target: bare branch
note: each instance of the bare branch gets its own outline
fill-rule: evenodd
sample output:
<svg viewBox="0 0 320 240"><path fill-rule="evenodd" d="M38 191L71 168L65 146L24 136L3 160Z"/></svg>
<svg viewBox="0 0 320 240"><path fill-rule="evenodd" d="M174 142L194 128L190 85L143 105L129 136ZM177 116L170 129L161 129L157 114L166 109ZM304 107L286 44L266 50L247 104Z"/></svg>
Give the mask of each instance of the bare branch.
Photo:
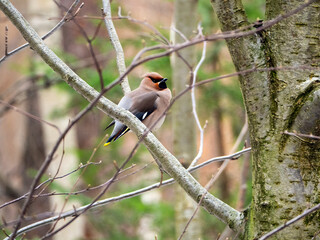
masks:
<svg viewBox="0 0 320 240"><path fill-rule="evenodd" d="M68 222L56 230L48 233L41 239L46 239L52 236L58 232L65 228L69 225L76 219L81 215L90 209L107 191L111 185L115 180L120 173L121 171L130 160L133 156L142 141L143 141L144 137L141 137L131 151L128 157L127 158L116 171L113 176L108 182L107 184L101 192L95 197L91 203L86 206L81 212L82 213L78 213L75 207L74 207L73 211L74 210L73 218ZM60 212L59 217L57 220L61 219L61 214Z"/></svg>
<svg viewBox="0 0 320 240"><path fill-rule="evenodd" d="M290 132L285 131L284 134L292 136L299 138L299 139L304 141L305 140L301 139L301 137L306 138L317 140L320 140L320 136L316 136L312 134L304 134L300 133Z"/></svg>
<svg viewBox="0 0 320 240"><path fill-rule="evenodd" d="M3 55L7 56L8 54L8 28L9 27L5 26L5 54Z"/></svg>
<svg viewBox="0 0 320 240"><path fill-rule="evenodd" d="M188 169L189 172L193 172L212 163L224 161L229 159L232 160L236 160L242 155L252 150L251 148L247 148L232 154L224 156L216 157L207 160L193 167ZM110 180L97 186L92 187L88 187L84 189L78 191L72 192L54 192L41 194L37 194L37 195L33 197L43 197L59 195L77 195L89 191L98 189L106 185ZM54 178L50 178L42 183L36 187L36 190L45 184L51 181L63 178L72 174L77 171L82 169L88 165L97 165L101 163L101 161L96 163L94 162L89 162L85 165L81 165L76 169L68 173L58 177ZM0 206L0 209L6 206L14 203L26 198L29 193L27 193L22 196L18 198L11 201L7 202ZM137 172L145 168L148 164L145 165L145 166L135 171L124 176L120 177L114 180L116 181L120 180ZM166 185L175 182L172 178L167 181L169 182L165 181L161 185ZM133 165L119 172L122 173L134 167L136 165ZM146 191L140 192L142 193L153 189L153 185L149 186L150 188L146 187ZM159 187L160 185L159 183L155 183L156 187ZM133 194L131 197L138 196ZM118 199L118 201L122 199Z"/></svg>
<svg viewBox="0 0 320 240"><path fill-rule="evenodd" d="M248 122L246 121L243 126L236 140L236 141L233 146L231 152L234 152L239 146L247 132L248 128ZM218 171L214 176L209 182L208 185L208 189L212 186L215 181L219 178L221 174L225 169L229 163L230 161L231 160L227 160L223 162L223 163L220 167Z"/></svg>
<svg viewBox="0 0 320 240"><path fill-rule="evenodd" d="M100 22L96 29L96 30L92 38L91 39L83 28L81 24L80 25L76 19L73 19L73 21L76 25L86 40L88 44L90 53L94 63L94 65L98 73L99 76L101 91L104 87L104 82L103 77L102 70L95 54L92 42L93 42L100 28L101 24Z"/></svg>
<svg viewBox="0 0 320 240"><path fill-rule="evenodd" d="M15 111L23 115L33 119L42 123L44 123L54 128L58 131L59 134L61 134L61 132L59 128L55 125L34 115L31 114L8 103L0 99L0 103L5 105Z"/></svg>
<svg viewBox="0 0 320 240"><path fill-rule="evenodd" d="M279 15L273 19L268 21L264 21L262 25L253 29L248 31L243 31L257 25L255 23L251 25L238 29L230 31L223 32L219 34L212 34L212 35L195 38L187 42L182 42L184 43L174 45L167 51L149 56L136 62L135 61L131 64L140 64L160 57L167 56L174 52L179 51L179 50L193 45L198 44L204 41L214 41L224 39L224 40L233 38L244 37L252 35L261 31L269 28L283 20L297 13L307 7L311 4L317 0L309 0L298 7L294 9L283 15ZM169 48L166 46L162 45L160 46L155 46L152 48ZM141 57L141 53L139 53L134 60L138 59L137 56ZM145 49L140 52L145 52Z"/></svg>
<svg viewBox="0 0 320 240"><path fill-rule="evenodd" d="M205 187L206 191L199 201L192 215L188 221L179 237L179 240L182 239L183 235L185 234L188 227L194 218L199 209L200 205L204 198L208 193L208 191L216 180L218 179L221 174L225 169L231 159L226 159L228 160L224 161L217 174L213 175L209 182L207 183ZM236 151L234 150L237 149L239 145L247 131L248 127L248 125L247 121L246 121L232 149L232 151Z"/></svg>
<svg viewBox="0 0 320 240"><path fill-rule="evenodd" d="M102 19L101 18L100 22L96 28L96 29L92 37L90 38L86 31L84 29L81 24L80 25L76 18L76 16L84 5L84 2L81 3L81 4L74 14L73 13L71 18L75 24L78 28L80 32L83 36L87 42L88 44L90 54L93 60L93 62L99 76L101 90L102 89L104 88L104 82L103 77L102 70L98 61L96 55L94 51L93 45L93 41L94 41L100 29L102 23ZM63 5L58 3L59 2L54 1L58 6L60 8L65 8Z"/></svg>
<svg viewBox="0 0 320 240"><path fill-rule="evenodd" d="M153 26L146 21L142 21L135 19L130 16L123 16L121 13L121 7L119 7L118 12L118 18L112 18L115 19L126 19L134 23L141 24L152 30L156 36L158 36L160 42L161 42L167 45L170 45L170 41L158 30Z"/></svg>
<svg viewBox="0 0 320 240"><path fill-rule="evenodd" d="M13 233L10 235L10 239L14 239L19 228L22 220L32 199L33 193L41 177L44 173L50 164L54 155L60 144L64 139L66 135L69 131L87 112L93 108L98 99L96 99L83 110L79 113L76 116L70 123L68 127L62 132L53 148L49 154L47 156L44 162L40 168L38 172L31 185L29 192L30 192L22 208L20 216L17 224L14 229Z"/></svg>
<svg viewBox="0 0 320 240"><path fill-rule="evenodd" d="M282 225L278 227L266 234L259 238L259 240L263 240L267 239L285 228L296 222L300 220L311 213L320 209L320 204L317 204L317 205L307 210L306 210L301 214L293 218Z"/></svg>
<svg viewBox="0 0 320 240"><path fill-rule="evenodd" d="M185 40L185 42L188 42L189 40L182 32L173 26L170 27L170 28L172 31L177 33L181 38Z"/></svg>
<svg viewBox="0 0 320 240"><path fill-rule="evenodd" d="M123 50L112 20L111 11L110 0L102 0L103 7L104 19L109 36L109 37L114 48L116 52L116 55L118 70L121 76L122 75L126 72L125 58ZM120 84L122 89L125 95L131 91L129 83L128 78L125 76Z"/></svg>
<svg viewBox="0 0 320 240"><path fill-rule="evenodd" d="M160 182L156 183L140 189L114 197L103 199L94 203L91 208L108 205L108 204L137 196L148 191L159 188L160 185L165 186L173 183L176 181L172 178L164 181L160 184ZM233 154L214 158L208 160L192 168L188 169L189 172L192 172L209 164L216 162L224 161L229 159L233 160L239 158L243 154L249 152L251 148L246 149L242 150ZM16 234L20 235L27 232L44 225L49 224L57 220L60 216L53 216L55 217L48 218L29 225L20 229ZM61 214L60 217L63 218L72 217L75 211L72 209ZM89 205L85 205L76 209L76 213L81 214L83 210ZM110 181L109 179L108 181L102 185L104 185Z"/></svg>
<svg viewBox="0 0 320 240"><path fill-rule="evenodd" d="M68 10L64 16L55 27L54 27L47 33L42 37L42 40L44 40L50 36L57 30L65 24L63 23L65 23L71 20L73 18L69 19L68 16L75 8L79 3L80 0L75 0ZM13 55L23 49L29 46L29 43L27 43L15 49L10 52L7 52L0 60L0 64L9 57Z"/></svg>
<svg viewBox="0 0 320 240"><path fill-rule="evenodd" d="M191 91L192 111L193 114L198 128L200 133L200 140L199 149L197 154L193 161L191 163L189 167L189 168L194 166L201 157L203 152L204 131L204 129L206 125L202 128L197 112L196 108L195 89L196 88L192 88ZM202 54L201 58L196 66L194 71L193 74L192 85L195 85L196 81L197 74L200 67L204 61L205 59L206 53L206 49L207 43L205 40L203 43L203 47ZM202 37L202 29L200 24L198 27L199 31L199 33Z"/></svg>

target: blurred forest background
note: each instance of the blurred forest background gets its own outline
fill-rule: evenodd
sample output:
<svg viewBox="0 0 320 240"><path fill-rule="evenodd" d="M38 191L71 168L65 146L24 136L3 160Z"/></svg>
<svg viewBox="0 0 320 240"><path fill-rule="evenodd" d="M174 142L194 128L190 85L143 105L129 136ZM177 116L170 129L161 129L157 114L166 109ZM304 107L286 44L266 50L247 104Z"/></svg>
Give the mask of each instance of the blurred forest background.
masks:
<svg viewBox="0 0 320 240"><path fill-rule="evenodd" d="M77 94L28 48L0 63L0 167L0 200L1 205L26 193L37 170L59 135L57 128L62 129L67 126L70 119L89 103ZM54 239L153 239L155 235L160 239L174 239L176 235L175 228L175 189L170 185L146 193L142 195L89 211L69 227L56 235ZM59 168L59 175L66 174L89 161L94 163L50 184L45 191L64 193L73 192L102 184L113 175L115 167L113 161L123 161L129 154L137 140L136 134L130 133L105 149L102 144L108 131L103 130L112 120L95 108L81 120L67 136L44 179L54 175ZM74 20L66 23L61 29L46 40L47 44L78 74L97 90L101 89L100 77L90 51L90 43L101 68L101 74L105 86L115 80L118 75L114 52L101 16L101 0L84 0L84 5ZM196 89L197 105L202 124L208 121L204 136L204 151L200 162L216 156L229 154L237 136L245 122L245 116L240 88L236 77L212 82ZM235 208L242 209L251 201L249 165L248 156L231 163L210 191L222 200ZM123 16L129 16L140 21L146 21L157 29L166 37L170 39L170 28L173 16L174 4L173 0L141 0L129 1L112 1L112 15L117 16L119 6ZM110 197L147 186L160 180L160 172L147 150L141 145L129 165L134 165L122 175L134 173L116 182L104 197ZM14 0L13 3L41 35L49 31L61 18L73 1L69 0L53 1L28 0L24 1ZM24 220L24 225L59 212L89 203L99 190L91 190L75 195L58 195L39 198L32 204L30 216ZM150 28L130 20L114 18L114 23L125 53L126 60L129 64L137 52L145 47L157 44L158 40ZM203 80L236 71L233 64L224 41L208 42L206 59L198 73L198 79ZM138 86L142 75L147 72L154 71L169 79L168 83L171 91L173 82L169 56L146 63L138 67L128 76L132 90ZM197 213L202 239L215 239L224 231L225 225L202 209ZM219 27L209 0L199 0L197 11L198 21L202 25L204 34L219 32ZM10 51L25 42L23 38L1 12L0 15L0 58L4 52L5 26L8 26L8 46ZM12 226L23 201L6 206L0 206L1 228L8 228ZM162 128L155 134L168 150L172 152L173 139L172 132L172 112L170 111ZM264 0L245 0L244 5L251 22L264 18ZM197 176L201 184L205 185L219 167L221 163L215 163L198 170ZM106 97L117 103L123 95L118 85L107 93ZM244 197L240 194L243 181L248 185ZM198 45L197 50L197 60L201 57L202 46ZM37 236L38 231L47 231L49 228L43 228L28 236ZM0 233L0 237L5 237L4 233ZM17 108L8 107L7 103ZM38 118L28 116L28 113Z"/></svg>

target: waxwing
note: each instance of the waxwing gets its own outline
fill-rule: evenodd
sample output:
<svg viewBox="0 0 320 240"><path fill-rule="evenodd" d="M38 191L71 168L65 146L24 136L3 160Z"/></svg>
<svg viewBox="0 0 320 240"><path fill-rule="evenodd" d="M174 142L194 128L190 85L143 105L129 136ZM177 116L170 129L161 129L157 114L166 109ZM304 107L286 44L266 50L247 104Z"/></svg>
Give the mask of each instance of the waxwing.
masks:
<svg viewBox="0 0 320 240"><path fill-rule="evenodd" d="M139 87L131 92L125 95L120 101L118 105L119 106L130 111L132 113L149 128L157 121L156 125L151 130L156 130L160 128L164 121L165 117L164 113L166 109L169 105L172 97L170 89L168 89L166 84L167 78L163 78L160 74L155 72L151 72L144 75ZM111 142L116 140L122 136L130 130L127 126L116 120L114 120L108 125L106 129L114 125L114 128L109 138L103 146L108 146Z"/></svg>

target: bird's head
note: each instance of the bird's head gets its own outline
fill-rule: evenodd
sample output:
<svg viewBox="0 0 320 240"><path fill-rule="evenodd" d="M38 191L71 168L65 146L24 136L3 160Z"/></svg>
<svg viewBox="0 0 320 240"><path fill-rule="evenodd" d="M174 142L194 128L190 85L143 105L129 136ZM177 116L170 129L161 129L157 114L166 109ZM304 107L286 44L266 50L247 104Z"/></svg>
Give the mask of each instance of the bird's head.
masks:
<svg viewBox="0 0 320 240"><path fill-rule="evenodd" d="M145 74L141 83L142 84L148 87L150 87L156 90L163 90L167 88L166 81L169 79L162 77L159 73L153 72Z"/></svg>

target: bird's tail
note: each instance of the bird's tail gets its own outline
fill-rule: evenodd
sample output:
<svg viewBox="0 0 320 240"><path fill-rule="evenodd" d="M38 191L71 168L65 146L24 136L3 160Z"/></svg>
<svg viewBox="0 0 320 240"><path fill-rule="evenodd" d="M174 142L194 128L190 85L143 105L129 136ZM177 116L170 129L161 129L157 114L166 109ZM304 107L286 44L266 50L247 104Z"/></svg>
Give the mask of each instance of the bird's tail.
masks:
<svg viewBox="0 0 320 240"><path fill-rule="evenodd" d="M104 145L105 147L109 145L112 141L115 141L126 133L130 130L128 127L124 126L119 132L113 135L111 135Z"/></svg>
<svg viewBox="0 0 320 240"><path fill-rule="evenodd" d="M115 124L115 120L114 120L104 129L106 130L110 127L114 125Z"/></svg>
<svg viewBox="0 0 320 240"><path fill-rule="evenodd" d="M105 147L109 145L111 142L115 140L115 136L110 136L104 145Z"/></svg>

